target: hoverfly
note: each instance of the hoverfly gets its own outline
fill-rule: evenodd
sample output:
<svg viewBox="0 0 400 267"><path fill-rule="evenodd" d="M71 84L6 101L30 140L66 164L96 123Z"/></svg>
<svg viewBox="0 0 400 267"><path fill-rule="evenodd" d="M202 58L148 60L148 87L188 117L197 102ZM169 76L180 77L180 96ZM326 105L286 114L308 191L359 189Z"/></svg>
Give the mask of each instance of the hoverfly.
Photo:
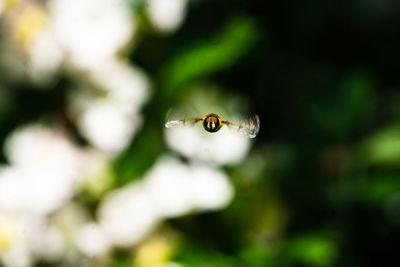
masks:
<svg viewBox="0 0 400 267"><path fill-rule="evenodd" d="M209 113L201 118L194 118L173 120L169 120L165 123L165 127L168 128L179 126L193 125L200 121L205 130L211 133L214 133L220 130L222 126L226 125L230 128L250 138L254 138L258 134L260 127L260 121L258 115L255 115L244 121L240 123L234 123L230 121L226 120L222 120L220 116L214 113Z"/></svg>

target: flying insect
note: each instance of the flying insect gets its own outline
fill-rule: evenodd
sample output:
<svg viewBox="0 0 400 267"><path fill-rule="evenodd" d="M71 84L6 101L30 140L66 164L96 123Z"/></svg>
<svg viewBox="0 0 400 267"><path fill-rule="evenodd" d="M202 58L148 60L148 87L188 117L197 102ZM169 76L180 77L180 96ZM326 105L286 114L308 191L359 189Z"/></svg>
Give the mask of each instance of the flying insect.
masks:
<svg viewBox="0 0 400 267"><path fill-rule="evenodd" d="M171 128L177 126L186 126L193 125L201 121L202 126L207 132L214 133L218 131L225 125L234 130L250 138L255 138L259 131L260 127L260 121L258 115L254 115L248 119L240 123L234 123L230 121L226 120L222 120L220 116L214 113L208 113L203 117L173 120L168 120L165 124L165 128Z"/></svg>

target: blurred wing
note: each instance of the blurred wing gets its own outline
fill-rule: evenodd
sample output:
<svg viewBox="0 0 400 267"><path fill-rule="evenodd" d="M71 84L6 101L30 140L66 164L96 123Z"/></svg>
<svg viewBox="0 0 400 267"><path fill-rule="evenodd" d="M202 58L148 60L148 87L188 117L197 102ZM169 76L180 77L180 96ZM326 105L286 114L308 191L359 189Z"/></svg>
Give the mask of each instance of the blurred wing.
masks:
<svg viewBox="0 0 400 267"><path fill-rule="evenodd" d="M170 128L178 126L188 126L193 125L197 122L201 120L200 118L191 118L191 119L173 120L169 120L165 123L165 127L168 128Z"/></svg>
<svg viewBox="0 0 400 267"><path fill-rule="evenodd" d="M255 138L257 135L259 131L260 127L260 121L258 115L255 115L244 121L239 124L236 124L225 120L225 124L230 128L250 138Z"/></svg>

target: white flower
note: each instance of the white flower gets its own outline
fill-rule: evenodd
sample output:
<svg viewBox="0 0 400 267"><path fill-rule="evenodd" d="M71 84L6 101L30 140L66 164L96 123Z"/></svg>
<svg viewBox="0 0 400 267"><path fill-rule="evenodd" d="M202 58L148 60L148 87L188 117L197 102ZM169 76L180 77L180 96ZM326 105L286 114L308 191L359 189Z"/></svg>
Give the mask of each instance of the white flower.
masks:
<svg viewBox="0 0 400 267"><path fill-rule="evenodd" d="M13 166L29 170L40 170L52 172L60 172L59 175L63 176L75 176L79 174L78 165L79 167L79 152L76 147L72 144L62 132L36 124L20 127L10 135L6 141L5 148L7 157Z"/></svg>
<svg viewBox="0 0 400 267"><path fill-rule="evenodd" d="M64 257L68 249L68 245L65 237L62 233L63 229L58 228L52 224L48 225L44 224L39 232L37 227L31 231L35 231L39 234L34 237L32 242L31 247L37 257L40 257L50 261L56 261Z"/></svg>
<svg viewBox="0 0 400 267"><path fill-rule="evenodd" d="M148 12L150 20L155 27L161 31L168 32L173 31L180 26L183 21L185 15L187 0L149 0Z"/></svg>
<svg viewBox="0 0 400 267"><path fill-rule="evenodd" d="M49 2L50 16L50 23L57 39L71 58L72 63L78 67L85 69L89 69L98 65L108 58L112 58L119 49L128 42L132 35L135 27L132 15L127 5L127 1L119 0L53 0Z"/></svg>
<svg viewBox="0 0 400 267"><path fill-rule="evenodd" d="M69 141L65 136L61 133L39 125L31 125L16 130L6 141L6 154L12 166L3 167L0 171L0 207L5 209L24 212L45 213L51 212L59 207L69 199L73 194L81 168L80 163L80 155L78 151Z"/></svg>
<svg viewBox="0 0 400 267"><path fill-rule="evenodd" d="M90 77L93 83L105 91L105 96L101 98L85 95L81 92L71 98L73 102L71 108L78 113L78 127L94 146L113 155L117 154L124 150L140 127L142 122L139 110L149 96L149 83L148 79L142 72L122 61L114 60L110 60L92 69Z"/></svg>
<svg viewBox="0 0 400 267"><path fill-rule="evenodd" d="M230 130L227 126L223 126L217 133L207 133L199 123L193 127L176 127L165 129L165 136L167 144L176 151L187 157L217 165L233 165L242 161L248 152L250 147L250 140L246 137L240 135L236 132Z"/></svg>
<svg viewBox="0 0 400 267"><path fill-rule="evenodd" d="M149 81L146 75L140 70L125 62L118 60L113 60L102 64L91 71L91 79L102 88L106 90L108 100L118 106L122 110L128 114L135 114L142 106L149 97Z"/></svg>
<svg viewBox="0 0 400 267"><path fill-rule="evenodd" d="M160 159L144 178L142 182L135 182L120 189L115 191L106 197L101 204L98 215L98 221L101 228L110 239L112 243L123 246L127 246L134 245L145 237L157 224L162 219L173 217L181 216L193 211L212 210L223 208L229 203L233 196L233 188L229 182L228 177L222 172L217 169L202 165L190 165L184 164L176 159L167 156Z"/></svg>
<svg viewBox="0 0 400 267"><path fill-rule="evenodd" d="M218 170L205 166L196 166L193 170L192 198L195 208L200 210L204 209L207 210L220 209L224 207L229 203L233 196L233 189L228 177L222 172Z"/></svg>
<svg viewBox="0 0 400 267"><path fill-rule="evenodd" d="M57 71L61 65L64 58L64 52L60 45L58 44L53 35L47 27L46 29L37 36L32 44L29 48L30 64L31 64L33 77L40 81L44 79L49 77Z"/></svg>
<svg viewBox="0 0 400 267"><path fill-rule="evenodd" d="M42 236L44 228L44 222L43 217L26 213L24 214L17 214L0 209L0 237L8 234L7 247L0 250L0 257L5 266L26 267L31 266L34 260L34 254L32 250L33 244L35 240L39 240Z"/></svg>
<svg viewBox="0 0 400 267"><path fill-rule="evenodd" d="M0 210L0 256L1 256L8 252L16 242L16 239L18 235L18 226L17 221L14 215L9 213L8 213L1 209Z"/></svg>
<svg viewBox="0 0 400 267"><path fill-rule="evenodd" d="M90 257L94 257L94 256L98 257L106 254L110 247L110 242L108 238L103 231L97 224L93 223L88 223L83 225L77 233L76 238L77 245L80 250L84 253Z"/></svg>
<svg viewBox="0 0 400 267"><path fill-rule="evenodd" d="M68 200L73 195L73 184L69 181L61 179L56 173L47 172L46 170L27 171L12 167L1 169L0 174L0 207L10 211L27 212L31 212L45 214L50 212L58 208Z"/></svg>
<svg viewBox="0 0 400 267"><path fill-rule="evenodd" d="M78 124L80 129L93 145L102 150L113 154L117 154L126 148L134 134L139 128L141 124L141 119L139 115L131 116L127 114L116 105L115 105L109 101L97 101L88 106L79 119Z"/></svg>
<svg viewBox="0 0 400 267"><path fill-rule="evenodd" d="M144 185L147 191L157 208L160 215L164 217L173 217L183 215L191 211L209 209L219 209L227 205L233 197L233 189L226 175L222 172L214 168L204 165L188 165L170 157L161 158L144 178Z"/></svg>
<svg viewBox="0 0 400 267"><path fill-rule="evenodd" d="M144 185L159 213L163 216L171 217L183 215L187 213L193 209L191 186L193 182L189 168L185 165L174 159L166 158L158 161L145 177L144 181Z"/></svg>
<svg viewBox="0 0 400 267"><path fill-rule="evenodd" d="M129 246L137 243L155 227L160 218L156 209L140 184L134 183L119 190L115 191L104 199L99 209L98 218L99 224L102 229L114 244L121 246Z"/></svg>

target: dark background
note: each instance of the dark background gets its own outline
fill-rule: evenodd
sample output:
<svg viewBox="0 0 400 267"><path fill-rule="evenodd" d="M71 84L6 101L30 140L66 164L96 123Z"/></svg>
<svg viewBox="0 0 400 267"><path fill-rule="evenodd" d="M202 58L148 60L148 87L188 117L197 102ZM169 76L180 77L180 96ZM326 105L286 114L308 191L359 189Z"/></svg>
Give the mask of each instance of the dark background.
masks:
<svg viewBox="0 0 400 267"><path fill-rule="evenodd" d="M373 143L390 138L384 134L399 127L399 88L398 69L400 40L399 35L400 3L392 0L378 1L238 1L192 1L185 24L177 33L163 41L162 52L155 52L156 56L149 57L152 40L145 40L132 59L156 74L162 64L173 54L179 53L197 42L212 42L216 32L234 16L242 16L250 19L256 27L257 39L249 50L231 65L209 74L205 78L214 80L240 95L245 95L252 104L252 109L260 115L262 127L254 147L265 147L270 155L266 156L264 171L255 183L238 189L237 198L232 207L221 214L198 216L196 229L187 229L189 237L209 226L215 236L209 240L200 240L204 246L234 254L247 246L252 246L254 266L392 266L399 264L396 253L399 236L400 189L399 150L388 139L387 150L396 152L383 159L375 159L374 155L380 144ZM264 228L253 229L268 208L271 189L280 198L289 216L281 233L270 236ZM240 243L238 236L252 231L254 240L247 244ZM400 138L397 130L393 130L394 140ZM253 266L248 261L237 266Z"/></svg>

